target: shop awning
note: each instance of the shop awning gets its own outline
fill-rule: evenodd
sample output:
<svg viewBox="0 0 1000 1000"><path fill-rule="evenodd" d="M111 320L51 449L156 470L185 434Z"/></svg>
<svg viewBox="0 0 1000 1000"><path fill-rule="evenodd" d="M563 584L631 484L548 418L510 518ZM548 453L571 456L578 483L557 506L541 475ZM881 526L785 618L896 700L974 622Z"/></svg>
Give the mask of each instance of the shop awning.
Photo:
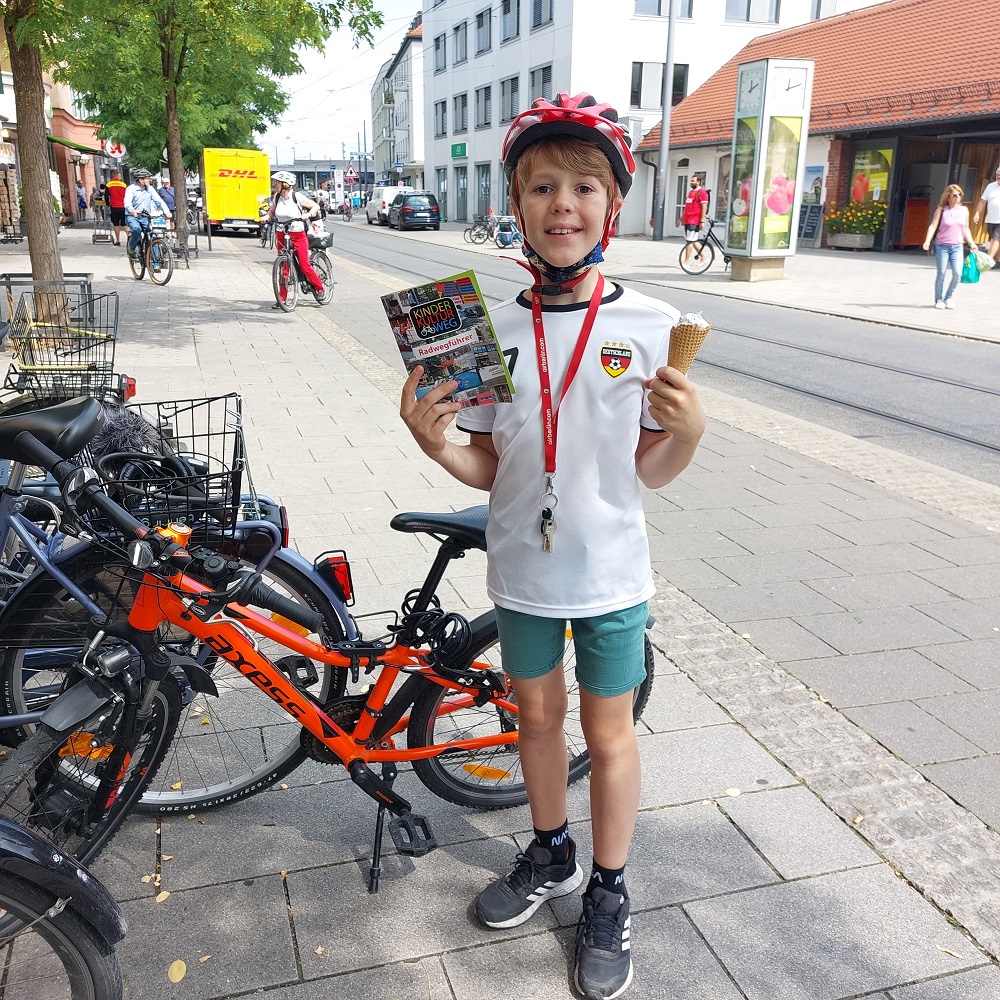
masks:
<svg viewBox="0 0 1000 1000"><path fill-rule="evenodd" d="M50 135L45 136L49 142L62 145L83 153L101 156L107 156L102 148L93 148L70 140L57 137Z"/></svg>

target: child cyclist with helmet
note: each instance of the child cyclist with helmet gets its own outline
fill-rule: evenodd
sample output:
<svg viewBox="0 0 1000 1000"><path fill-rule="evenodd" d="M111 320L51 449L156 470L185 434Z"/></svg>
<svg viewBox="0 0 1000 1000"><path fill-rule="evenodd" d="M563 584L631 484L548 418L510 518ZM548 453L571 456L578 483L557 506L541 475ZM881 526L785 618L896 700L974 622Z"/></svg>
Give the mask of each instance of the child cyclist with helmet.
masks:
<svg viewBox="0 0 1000 1000"><path fill-rule="evenodd" d="M287 234L280 228L275 235L278 253L283 250L286 237L291 241L300 269L314 290L322 294L324 290L322 280L310 263L308 239L304 220L316 218L320 213L319 205L305 195L294 191L295 176L289 171L278 171L272 177L273 190L266 218L282 223L290 223Z"/></svg>
<svg viewBox="0 0 1000 1000"><path fill-rule="evenodd" d="M476 899L476 914L487 927L508 928L526 921L546 900L574 892L584 880L567 824L567 754L563 728L568 699L561 665L567 619L573 623L583 729L592 762L590 794L594 855L577 935L574 979L583 997L608 999L622 994L632 980L629 903L624 871L639 806L640 764L632 716L633 690L644 678L644 638L648 600L654 592L639 484L658 489L675 478L691 461L704 430L704 417L691 381L665 364L676 309L605 280L598 269L635 170L628 134L612 108L587 95L559 95L553 104L541 98L512 122L501 155L532 281L532 287L490 311L504 351L515 350L513 403L463 409L456 426L470 434L469 444L452 443L443 434L460 408L446 398L458 385L450 381L415 399L421 368L414 369L404 387L400 413L422 450L463 483L490 491L487 586L496 608L504 668L511 677L519 712L519 753L536 836L508 874L485 888Z"/></svg>

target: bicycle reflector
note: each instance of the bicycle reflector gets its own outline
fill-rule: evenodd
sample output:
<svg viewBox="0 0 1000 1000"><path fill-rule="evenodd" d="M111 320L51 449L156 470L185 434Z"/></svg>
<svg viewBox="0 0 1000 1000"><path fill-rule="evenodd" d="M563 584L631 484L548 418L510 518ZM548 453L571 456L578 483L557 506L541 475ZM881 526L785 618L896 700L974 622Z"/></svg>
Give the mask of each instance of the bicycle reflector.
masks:
<svg viewBox="0 0 1000 1000"><path fill-rule="evenodd" d="M121 393L123 401L126 402L136 396L137 392L136 378L129 376L123 376L121 384Z"/></svg>
<svg viewBox="0 0 1000 1000"><path fill-rule="evenodd" d="M344 550L331 550L318 556L314 563L314 567L323 580L330 586L346 605L350 606L354 604L353 584L350 566Z"/></svg>

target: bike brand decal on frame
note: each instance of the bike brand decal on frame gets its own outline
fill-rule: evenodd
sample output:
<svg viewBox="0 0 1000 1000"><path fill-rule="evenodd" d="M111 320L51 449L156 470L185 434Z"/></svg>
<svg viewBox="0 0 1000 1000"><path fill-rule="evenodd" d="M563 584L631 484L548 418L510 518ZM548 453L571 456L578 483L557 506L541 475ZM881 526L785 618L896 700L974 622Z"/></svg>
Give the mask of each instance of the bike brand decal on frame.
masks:
<svg viewBox="0 0 1000 1000"><path fill-rule="evenodd" d="M601 362L604 369L612 378L616 378L628 369L632 359L632 350L628 345L621 343L605 343L601 351Z"/></svg>

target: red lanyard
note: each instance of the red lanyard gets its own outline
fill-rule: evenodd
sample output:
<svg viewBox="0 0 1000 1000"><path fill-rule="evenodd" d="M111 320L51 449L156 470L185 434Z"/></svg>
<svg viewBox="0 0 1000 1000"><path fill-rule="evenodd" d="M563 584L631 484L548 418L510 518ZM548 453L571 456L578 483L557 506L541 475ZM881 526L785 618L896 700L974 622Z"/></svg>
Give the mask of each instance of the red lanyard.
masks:
<svg viewBox="0 0 1000 1000"><path fill-rule="evenodd" d="M601 302L604 284L603 275L599 274L566 375L558 403L553 405L546 346L543 327L541 293L532 291L532 317L541 390L541 407L546 476L550 477L554 475L556 467L558 408L564 399L581 363L584 351L595 321L597 310Z"/></svg>

